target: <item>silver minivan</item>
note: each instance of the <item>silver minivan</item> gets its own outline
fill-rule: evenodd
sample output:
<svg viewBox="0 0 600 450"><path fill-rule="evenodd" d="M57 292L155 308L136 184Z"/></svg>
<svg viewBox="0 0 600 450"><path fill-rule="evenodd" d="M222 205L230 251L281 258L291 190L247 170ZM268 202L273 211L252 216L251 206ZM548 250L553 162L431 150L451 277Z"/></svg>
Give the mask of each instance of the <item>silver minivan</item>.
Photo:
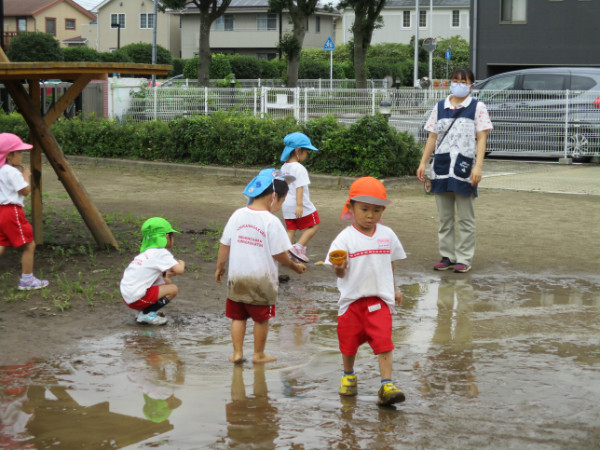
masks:
<svg viewBox="0 0 600 450"><path fill-rule="evenodd" d="M546 68L523 69L499 74L476 83L472 95L486 103L495 129L488 137L488 150L491 155L502 155L557 158L566 156L578 160L584 160L592 156L600 156L600 68L574 67L550 67Z"/></svg>

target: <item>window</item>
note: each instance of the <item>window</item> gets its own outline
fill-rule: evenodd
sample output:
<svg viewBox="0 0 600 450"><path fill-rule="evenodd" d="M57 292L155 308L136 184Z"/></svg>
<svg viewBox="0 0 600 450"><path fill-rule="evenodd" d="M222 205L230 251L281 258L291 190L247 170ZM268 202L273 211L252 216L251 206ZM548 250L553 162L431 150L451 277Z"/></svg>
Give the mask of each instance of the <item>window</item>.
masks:
<svg viewBox="0 0 600 450"><path fill-rule="evenodd" d="M217 18L215 22L215 29L219 31L233 31L234 27L234 16L231 14L226 14Z"/></svg>
<svg viewBox="0 0 600 450"><path fill-rule="evenodd" d="M501 18L500 16L501 23L525 23L526 21L527 0L501 0Z"/></svg>
<svg viewBox="0 0 600 450"><path fill-rule="evenodd" d="M410 28L411 26L411 12L409 11L403 11L403 18L402 27L405 28Z"/></svg>
<svg viewBox="0 0 600 450"><path fill-rule="evenodd" d="M18 18L17 19L17 31L20 32L26 32L27 30L27 19L22 17Z"/></svg>
<svg viewBox="0 0 600 450"><path fill-rule="evenodd" d="M272 13L270 14L257 14L257 29L260 31L272 31L276 30L277 26L277 15Z"/></svg>
<svg viewBox="0 0 600 450"><path fill-rule="evenodd" d="M523 90L561 90L565 89L565 81L566 75L542 74L534 74L530 75L523 75Z"/></svg>
<svg viewBox="0 0 600 450"><path fill-rule="evenodd" d="M65 29L68 30L75 30L76 28L76 20L74 19L65 19Z"/></svg>
<svg viewBox="0 0 600 450"><path fill-rule="evenodd" d="M452 13L452 22L451 26L454 28L459 28L460 26L460 11L458 10L453 10Z"/></svg>
<svg viewBox="0 0 600 450"><path fill-rule="evenodd" d="M45 21L45 27L46 33L47 33L53 36L56 36L56 19L54 18L46 18Z"/></svg>
<svg viewBox="0 0 600 450"><path fill-rule="evenodd" d="M140 16L140 28L143 29L153 29L154 27L154 14L152 13L141 13Z"/></svg>
<svg viewBox="0 0 600 450"><path fill-rule="evenodd" d="M427 11L421 11L423 10L419 11L420 15L419 16L419 27L423 28L427 27Z"/></svg>
<svg viewBox="0 0 600 450"><path fill-rule="evenodd" d="M320 28L320 16L316 16L315 19L315 32L319 33L321 31Z"/></svg>
<svg viewBox="0 0 600 450"><path fill-rule="evenodd" d="M594 79L588 77L572 75L571 78L571 89L576 90L589 90L595 87L597 83Z"/></svg>
<svg viewBox="0 0 600 450"><path fill-rule="evenodd" d="M278 56L277 55L276 53L257 53L256 56L259 59L269 60L269 61L274 59Z"/></svg>
<svg viewBox="0 0 600 450"><path fill-rule="evenodd" d="M125 28L125 14L111 14L111 28Z"/></svg>

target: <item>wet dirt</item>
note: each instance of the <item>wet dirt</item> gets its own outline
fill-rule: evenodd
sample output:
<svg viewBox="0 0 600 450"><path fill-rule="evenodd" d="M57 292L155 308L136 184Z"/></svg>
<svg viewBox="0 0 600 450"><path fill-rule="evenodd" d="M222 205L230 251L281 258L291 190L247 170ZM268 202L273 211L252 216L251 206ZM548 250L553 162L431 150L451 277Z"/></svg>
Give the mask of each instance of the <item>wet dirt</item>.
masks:
<svg viewBox="0 0 600 450"><path fill-rule="evenodd" d="M160 329L135 325L132 312L113 296L107 301L74 301L64 312L54 306L50 297L36 292L23 299L1 300L0 359L0 446L8 448L236 448L404 448L427 447L462 448L596 448L600 439L600 329L600 250L600 197L482 190L476 205L478 244L473 270L469 274L435 273L430 268L438 259L436 238L437 216L434 199L424 194L421 183L403 183L388 190L392 205L384 212L384 222L396 231L409 257L396 265L396 280L406 298L394 320L394 379L405 392L408 400L397 408L375 407L379 379L376 359L364 345L357 356L359 396L346 400L337 394L341 365L335 328L337 291L333 274L323 266L311 264L303 276L281 268L291 279L280 287L276 318L272 322L266 351L279 359L268 365L230 364L229 320L224 317L225 287L214 282L215 261L185 248L198 247L197 236L222 227L234 209L245 204L241 192L246 181L145 169L121 169L76 165L75 170L100 212L120 217L161 215L175 223L180 232L176 256L188 261L189 272L176 279L181 295L165 309L170 323ZM96 277L96 291L113 292L137 242L117 252L96 252L90 271L81 257L68 259L58 270L59 275L83 272L84 279ZM310 244L308 254L314 262L323 259L332 239L345 224L338 219L348 191L313 187L311 193L322 220L322 228ZM60 184L44 171L45 207L68 212L72 207ZM2 273L15 277L18 253L8 251L0 261ZM89 238L83 233L54 239L55 244L71 240L84 247ZM36 259L36 270L52 273L45 260ZM250 325L244 349L251 356L252 334ZM129 224L123 219L113 222L117 231ZM51 232L61 233L59 224Z"/></svg>

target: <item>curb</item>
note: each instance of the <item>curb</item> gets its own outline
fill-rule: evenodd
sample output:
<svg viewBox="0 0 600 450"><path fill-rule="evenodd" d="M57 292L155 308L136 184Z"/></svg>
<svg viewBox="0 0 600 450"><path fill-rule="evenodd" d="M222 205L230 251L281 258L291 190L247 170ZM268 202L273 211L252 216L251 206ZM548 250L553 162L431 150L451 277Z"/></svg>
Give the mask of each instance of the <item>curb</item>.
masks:
<svg viewBox="0 0 600 450"><path fill-rule="evenodd" d="M93 166L116 167L145 168L159 170L163 170L167 169L176 172L194 174L202 176L235 178L241 181L246 181L252 179L257 173L257 169L216 166L207 166L187 164L148 161L90 157L75 155L64 155L69 163L85 164ZM323 188L337 188L344 189L349 188L352 183L357 177L337 176L318 174L310 174L312 186ZM420 183L415 176L409 176L405 177L396 177L381 179L386 187L406 186L411 184Z"/></svg>

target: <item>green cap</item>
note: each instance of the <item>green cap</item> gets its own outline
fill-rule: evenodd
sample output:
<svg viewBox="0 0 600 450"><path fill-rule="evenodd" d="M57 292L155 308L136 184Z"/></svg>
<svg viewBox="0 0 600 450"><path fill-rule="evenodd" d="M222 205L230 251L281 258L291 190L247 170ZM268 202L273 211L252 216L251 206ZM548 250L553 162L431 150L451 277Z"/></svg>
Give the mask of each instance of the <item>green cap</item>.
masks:
<svg viewBox="0 0 600 450"><path fill-rule="evenodd" d="M167 220L159 217L154 217L145 221L141 228L141 231L143 235L143 240L140 249L140 253L150 248L165 248L167 244L166 233L176 232Z"/></svg>

